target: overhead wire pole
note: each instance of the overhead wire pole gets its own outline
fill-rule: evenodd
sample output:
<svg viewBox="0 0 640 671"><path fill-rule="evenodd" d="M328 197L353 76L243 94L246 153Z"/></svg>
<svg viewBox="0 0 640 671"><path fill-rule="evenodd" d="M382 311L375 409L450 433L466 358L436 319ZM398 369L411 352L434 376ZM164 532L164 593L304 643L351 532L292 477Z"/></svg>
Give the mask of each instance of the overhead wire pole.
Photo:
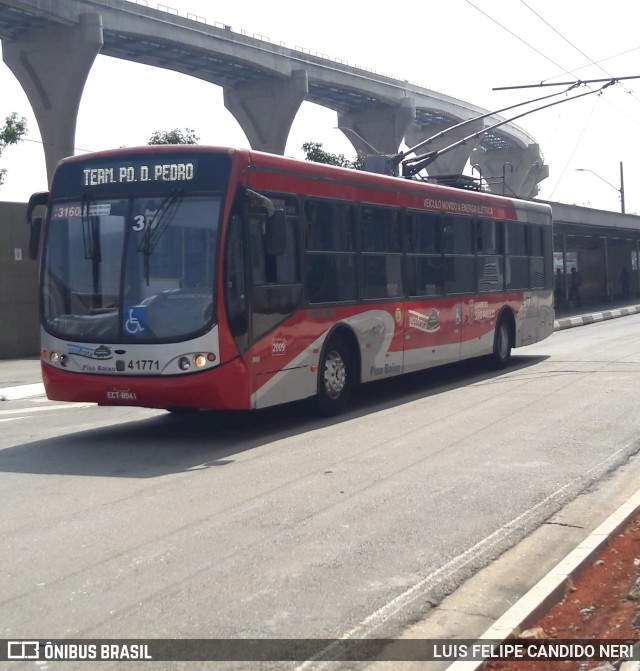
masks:
<svg viewBox="0 0 640 671"><path fill-rule="evenodd" d="M632 79L640 79L640 75L635 76L612 77L584 80L579 80L576 82L541 82L537 84L517 85L513 86L497 87L492 88L493 91L498 91L545 87L562 86L567 86L571 84L575 86L593 83L600 83L605 82L616 83L620 81Z"/></svg>
<svg viewBox="0 0 640 671"><path fill-rule="evenodd" d="M574 82L564 91L554 93L511 105L503 108L478 115L466 120L462 121L439 132L422 141L416 145L404 151L399 152L389 157L389 166L394 169L409 155L449 133L464 126L489 117L520 107L538 102L561 95L566 94L579 85L579 83Z"/></svg>
<svg viewBox="0 0 640 671"><path fill-rule="evenodd" d="M471 134L441 149L432 151L412 159L403 160L406 155L427 143L427 141L422 142L414 148L400 154L401 157L398 162L402 162L403 166L403 176L408 177L413 176L437 159L441 155L474 139L494 129L523 117L534 112L577 99L602 92L606 88L617 82L617 79L608 79L606 84L598 89L590 91L529 110L523 113L504 120L477 132ZM581 84L576 82L571 88Z"/></svg>
<svg viewBox="0 0 640 671"><path fill-rule="evenodd" d="M466 125L515 108L534 103L567 93L577 86L577 83L562 92L551 94L512 105L476 116L458 123L441 131L412 147L405 152L402 152L405 156L410 153L413 153L427 144L435 141L448 133Z"/></svg>

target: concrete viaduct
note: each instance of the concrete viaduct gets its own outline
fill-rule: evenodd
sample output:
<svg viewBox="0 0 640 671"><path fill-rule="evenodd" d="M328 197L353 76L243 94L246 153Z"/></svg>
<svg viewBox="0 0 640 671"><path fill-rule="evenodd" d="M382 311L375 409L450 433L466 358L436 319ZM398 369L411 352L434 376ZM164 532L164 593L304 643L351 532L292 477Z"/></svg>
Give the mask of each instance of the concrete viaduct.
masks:
<svg viewBox="0 0 640 671"><path fill-rule="evenodd" d="M161 10L125 0L0 0L0 35L3 58L24 89L33 108L42 136L49 179L58 160L74 153L76 120L84 85L96 56L101 54L177 71L223 87L225 105L242 127L253 149L283 154L291 125L303 101L309 101L337 111L338 125L359 153L372 154L371 148L386 154L397 152L403 139L410 147L448 127L488 112L467 103L409 83L336 61L233 31L229 25L207 23L202 17L190 15L183 19L166 7ZM505 124L443 155L427 168L430 175L461 174L469 160L494 191L530 199L538 193L540 181L549 175L536 140L514 124ZM495 115L475 121L427 146L424 151L438 149L503 120Z"/></svg>

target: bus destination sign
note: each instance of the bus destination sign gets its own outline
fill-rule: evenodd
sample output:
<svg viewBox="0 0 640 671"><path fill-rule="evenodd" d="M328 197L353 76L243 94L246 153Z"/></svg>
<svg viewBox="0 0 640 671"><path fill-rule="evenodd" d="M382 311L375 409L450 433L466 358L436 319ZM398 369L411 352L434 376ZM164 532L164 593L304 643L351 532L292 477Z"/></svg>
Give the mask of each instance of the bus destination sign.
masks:
<svg viewBox="0 0 640 671"><path fill-rule="evenodd" d="M101 186L112 184L162 182L190 182L196 178L195 162L177 162L175 163L130 163L118 165L87 167L82 170L82 186L87 187Z"/></svg>

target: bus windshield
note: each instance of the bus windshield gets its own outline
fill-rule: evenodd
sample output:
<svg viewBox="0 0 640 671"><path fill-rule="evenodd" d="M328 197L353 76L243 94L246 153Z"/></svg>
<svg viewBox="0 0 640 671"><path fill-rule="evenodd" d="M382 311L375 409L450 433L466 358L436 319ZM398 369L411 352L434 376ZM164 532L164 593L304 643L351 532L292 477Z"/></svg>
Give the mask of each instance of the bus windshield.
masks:
<svg viewBox="0 0 640 671"><path fill-rule="evenodd" d="M42 284L43 298L43 323L46 330L60 338L90 342L121 342L182 339L205 331L213 324L218 231L222 197L184 195L181 189L175 189L161 196L128 197L120 196L111 198L103 194L95 198L84 197L81 201L51 201L45 242Z"/></svg>

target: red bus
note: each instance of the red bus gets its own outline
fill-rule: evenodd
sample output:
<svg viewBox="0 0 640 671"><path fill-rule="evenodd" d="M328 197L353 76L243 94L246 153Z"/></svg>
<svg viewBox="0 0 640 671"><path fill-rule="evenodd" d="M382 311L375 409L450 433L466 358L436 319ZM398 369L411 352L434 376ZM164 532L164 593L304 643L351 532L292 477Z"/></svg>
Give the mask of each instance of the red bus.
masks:
<svg viewBox="0 0 640 671"><path fill-rule="evenodd" d="M49 399L182 410L194 408L255 409L315 396L321 413L332 414L344 409L356 385L473 357L488 356L500 367L508 364L512 348L540 341L553 331L552 220L549 206L467 190L296 160L247 150L193 146L151 146L70 157L58 164L49 193L33 195L27 216L41 247L41 314L43 382ZM37 205L48 207L45 222L32 216Z"/></svg>

